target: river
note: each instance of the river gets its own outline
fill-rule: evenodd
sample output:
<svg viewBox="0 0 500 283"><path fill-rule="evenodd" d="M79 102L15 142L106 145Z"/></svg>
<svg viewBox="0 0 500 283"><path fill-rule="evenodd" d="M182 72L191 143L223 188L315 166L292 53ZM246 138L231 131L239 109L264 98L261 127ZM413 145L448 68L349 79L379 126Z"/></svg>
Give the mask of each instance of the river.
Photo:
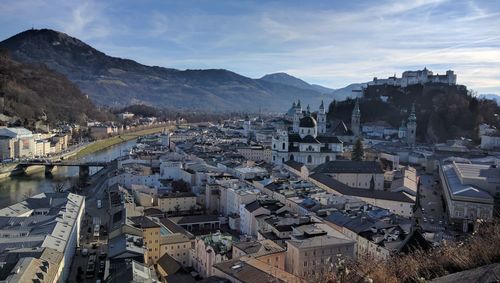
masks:
<svg viewBox="0 0 500 283"><path fill-rule="evenodd" d="M44 170L37 171L23 176L17 176L6 179L0 181L0 208L2 208L26 199L30 195L34 195L43 192L53 192L55 187L62 183L66 187L71 186L72 182L78 178L78 167L56 167L53 171L53 176L48 179L45 175ZM116 145L95 153L86 156L80 159L82 160L87 161L110 161L125 154L124 151L131 149L136 144L136 140L132 140L127 142ZM99 169L95 168L91 168L91 175Z"/></svg>

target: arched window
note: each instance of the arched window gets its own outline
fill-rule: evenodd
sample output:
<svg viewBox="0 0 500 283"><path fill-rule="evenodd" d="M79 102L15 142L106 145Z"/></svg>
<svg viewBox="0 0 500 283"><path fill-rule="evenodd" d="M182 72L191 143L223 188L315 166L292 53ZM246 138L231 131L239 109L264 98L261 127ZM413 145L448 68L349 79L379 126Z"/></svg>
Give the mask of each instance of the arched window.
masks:
<svg viewBox="0 0 500 283"><path fill-rule="evenodd" d="M273 144L273 148L276 149L276 144Z"/></svg>
<svg viewBox="0 0 500 283"><path fill-rule="evenodd" d="M330 160L330 156L326 156L325 158L325 162L329 162Z"/></svg>
<svg viewBox="0 0 500 283"><path fill-rule="evenodd" d="M307 149L309 151L313 151L313 148L310 144Z"/></svg>
<svg viewBox="0 0 500 283"><path fill-rule="evenodd" d="M307 160L308 163L312 163L312 156L310 155L308 155Z"/></svg>
<svg viewBox="0 0 500 283"><path fill-rule="evenodd" d="M282 158L282 162L284 163L285 162L285 158Z"/></svg>
<svg viewBox="0 0 500 283"><path fill-rule="evenodd" d="M282 143L282 148L284 151L285 147L285 143Z"/></svg>
<svg viewBox="0 0 500 283"><path fill-rule="evenodd" d="M290 156L290 160L294 161L294 156L292 153Z"/></svg>

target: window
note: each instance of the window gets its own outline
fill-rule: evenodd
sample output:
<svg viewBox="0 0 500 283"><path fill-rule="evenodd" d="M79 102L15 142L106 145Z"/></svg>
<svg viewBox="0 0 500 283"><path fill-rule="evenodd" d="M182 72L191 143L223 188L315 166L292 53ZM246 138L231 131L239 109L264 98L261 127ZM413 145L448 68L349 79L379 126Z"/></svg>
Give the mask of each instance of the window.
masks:
<svg viewBox="0 0 500 283"><path fill-rule="evenodd" d="M310 163L312 163L312 157L310 154L307 158L307 162Z"/></svg>
<svg viewBox="0 0 500 283"><path fill-rule="evenodd" d="M325 162L329 162L330 161L330 157L328 156L325 157Z"/></svg>
<svg viewBox="0 0 500 283"><path fill-rule="evenodd" d="M285 143L282 143L282 149L285 150Z"/></svg>

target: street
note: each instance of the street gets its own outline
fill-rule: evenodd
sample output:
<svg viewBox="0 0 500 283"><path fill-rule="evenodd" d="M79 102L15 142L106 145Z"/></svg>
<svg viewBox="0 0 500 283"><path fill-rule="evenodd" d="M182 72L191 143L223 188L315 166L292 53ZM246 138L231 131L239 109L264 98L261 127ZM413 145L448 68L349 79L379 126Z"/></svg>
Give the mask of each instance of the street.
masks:
<svg viewBox="0 0 500 283"><path fill-rule="evenodd" d="M70 273L69 282L95 282L99 279L103 279L99 274L99 268L102 262L106 262L107 246L107 235L109 216L108 211L109 210L107 196L104 191L107 186L107 177L113 166L106 168L93 175L89 181L89 185L81 192L86 196L86 214L81 227L80 242L80 246L73 260ZM86 273L89 259L92 254L96 254L96 260L94 272ZM95 238L94 234L96 226L99 227L99 236ZM101 208L97 208L97 200L101 200ZM78 281L78 271L80 267L82 274ZM88 254L82 254L86 250Z"/></svg>

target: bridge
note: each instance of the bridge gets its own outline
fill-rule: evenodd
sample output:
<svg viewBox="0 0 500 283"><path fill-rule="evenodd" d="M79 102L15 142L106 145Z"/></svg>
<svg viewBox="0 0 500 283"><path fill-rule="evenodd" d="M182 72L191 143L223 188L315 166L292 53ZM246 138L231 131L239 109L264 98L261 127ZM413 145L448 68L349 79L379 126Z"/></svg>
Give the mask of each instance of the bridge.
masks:
<svg viewBox="0 0 500 283"><path fill-rule="evenodd" d="M30 166L45 166L45 174L50 175L52 171L55 166L66 166L79 167L79 178L85 179L89 177L90 173L89 168L92 167L106 167L111 164L111 162L97 161L90 161L86 162L75 160L64 160L66 161L58 160L54 161L50 160L30 160L26 161L22 161L16 166L23 170Z"/></svg>

